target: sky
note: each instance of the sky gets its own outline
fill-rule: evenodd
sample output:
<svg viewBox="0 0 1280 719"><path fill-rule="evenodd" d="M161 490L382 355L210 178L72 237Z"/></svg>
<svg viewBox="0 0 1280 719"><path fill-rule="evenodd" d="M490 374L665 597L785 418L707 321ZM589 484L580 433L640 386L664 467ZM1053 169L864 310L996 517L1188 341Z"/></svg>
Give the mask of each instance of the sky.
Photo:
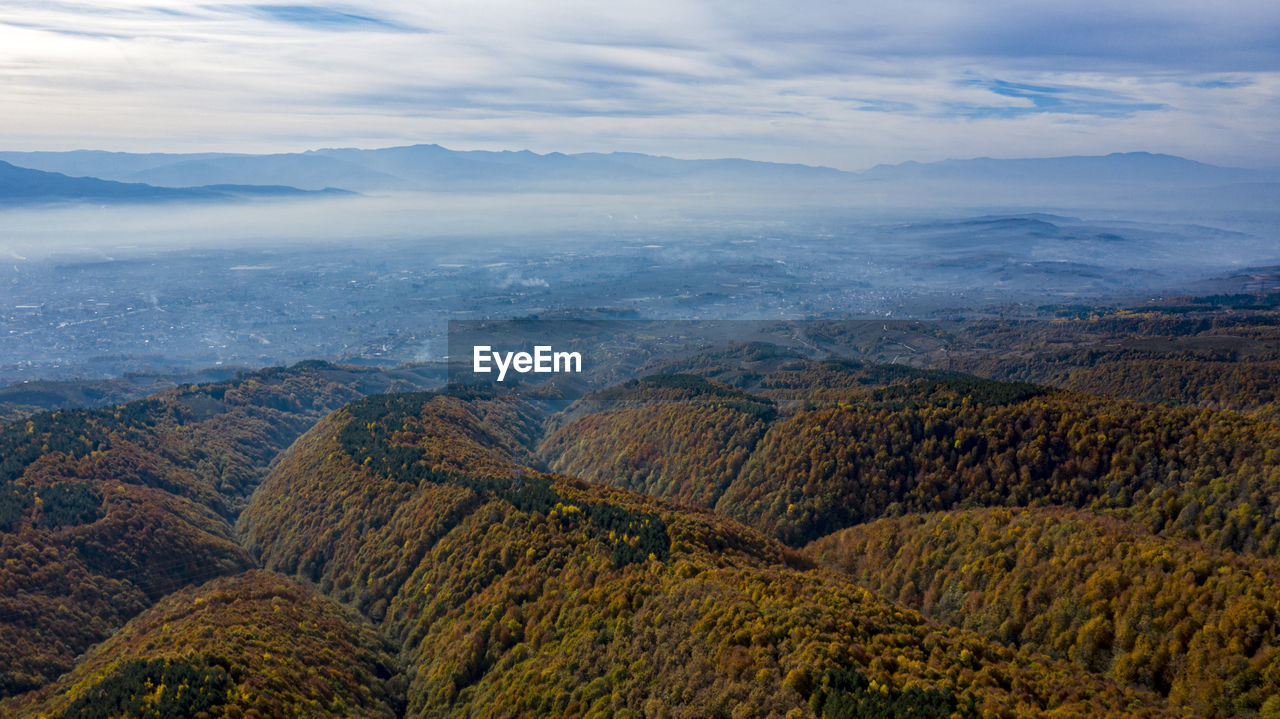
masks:
<svg viewBox="0 0 1280 719"><path fill-rule="evenodd" d="M282 152L327 147L380 147L423 142L459 149L530 149L536 152L633 151L693 158L734 157L862 169L876 164L975 157L1035 157L1137 151L1163 152L1235 167L1280 167L1280 1L1151 1L870 0L862 2L729 0L514 1L455 0L277 4L216 0L206 3L131 0L0 2L0 149Z"/></svg>

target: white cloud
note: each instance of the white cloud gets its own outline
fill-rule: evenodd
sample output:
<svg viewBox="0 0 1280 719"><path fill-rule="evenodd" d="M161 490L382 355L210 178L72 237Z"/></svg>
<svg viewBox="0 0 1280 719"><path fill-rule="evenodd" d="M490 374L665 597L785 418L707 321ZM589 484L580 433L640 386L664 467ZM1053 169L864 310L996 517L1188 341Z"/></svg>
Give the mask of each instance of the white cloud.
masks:
<svg viewBox="0 0 1280 719"><path fill-rule="evenodd" d="M107 1L99 4L0 2L0 144L10 149L275 150L433 142L455 147L582 151L630 150L700 157L731 155L858 168L881 162L977 155L1009 156L1088 153L1146 149L1230 164L1280 164L1277 106L1280 72L1280 10L1272 3L1055 4L999 2L830 3L720 2L406 2L276 5L237 1L212 4ZM1043 95L993 92L994 82L1068 89L1055 106Z"/></svg>

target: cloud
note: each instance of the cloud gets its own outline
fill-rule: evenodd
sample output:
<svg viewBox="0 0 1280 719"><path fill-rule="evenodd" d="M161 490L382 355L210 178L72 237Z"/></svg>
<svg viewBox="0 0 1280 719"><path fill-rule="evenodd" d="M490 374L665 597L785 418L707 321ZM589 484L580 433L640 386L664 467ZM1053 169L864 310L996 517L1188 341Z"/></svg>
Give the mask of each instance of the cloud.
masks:
<svg viewBox="0 0 1280 719"><path fill-rule="evenodd" d="M8 148L211 149L253 151L431 142L462 148L592 151L627 150L697 157L734 156L859 168L882 162L955 156L1082 154L1142 149L1231 164L1280 164L1280 5L1252 0L1222 4L1140 0L1122 5L1094 0L1070 4L1005 0L925 0L855 3L695 0L525 2L460 0L271 4L234 0L202 5L174 0L105 0L96 3L0 2L0 144Z"/></svg>
<svg viewBox="0 0 1280 719"><path fill-rule="evenodd" d="M914 113L919 109L915 103L875 98L848 98L852 108L862 112L907 113Z"/></svg>
<svg viewBox="0 0 1280 719"><path fill-rule="evenodd" d="M997 79L973 79L964 81L959 84L984 88L999 96L1026 100L1027 104L994 106L959 103L946 103L946 111L951 114L973 118L1007 118L1036 113L1050 113L1104 117L1129 117L1138 112L1168 110L1169 106L1161 103L1141 102L1109 90L1074 86L1050 86L1011 82Z"/></svg>
<svg viewBox="0 0 1280 719"><path fill-rule="evenodd" d="M272 20L321 30L338 31L367 30L379 30L403 32L416 32L420 30L394 21L332 7L317 5L289 5L263 4L245 6L245 10L250 14Z"/></svg>
<svg viewBox="0 0 1280 719"><path fill-rule="evenodd" d="M1213 79L1194 81L1188 81L1186 84L1191 87L1206 89L1231 89L1248 87L1254 84L1253 80L1246 78L1217 78Z"/></svg>

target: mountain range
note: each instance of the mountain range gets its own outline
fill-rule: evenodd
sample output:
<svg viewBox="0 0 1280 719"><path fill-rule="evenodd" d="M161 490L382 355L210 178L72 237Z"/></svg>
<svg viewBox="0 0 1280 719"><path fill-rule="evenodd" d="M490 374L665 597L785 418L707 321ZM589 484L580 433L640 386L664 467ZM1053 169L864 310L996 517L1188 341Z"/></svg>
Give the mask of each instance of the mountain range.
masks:
<svg viewBox="0 0 1280 719"><path fill-rule="evenodd" d="M976 159L878 166L859 173L825 167L728 159L689 160L635 153L538 154L528 151L454 151L432 143L379 149L324 149L285 154L138 154L85 150L66 152L0 152L0 159L17 167L6 167L0 195L13 201L25 198L144 199L216 199L228 196L298 194L299 190L328 191L333 187L355 192L406 191L587 191L756 189L786 193L813 188L853 192L909 191L913 188L986 191L996 198L1011 191L1024 196L1030 188L1103 192L1244 187L1246 192L1273 198L1280 172L1214 166L1175 156L1137 152L1092 156L1021 159ZM18 174L18 167L70 176L48 177ZM131 185L126 187L88 182L88 178Z"/></svg>
<svg viewBox="0 0 1280 719"><path fill-rule="evenodd" d="M92 177L73 177L57 172L31 169L0 161L0 205L13 204L61 202L213 202L263 198L304 197L350 195L347 191L326 188L319 190L303 190L289 186L261 184L203 184L198 186L166 187L137 182L123 182Z"/></svg>

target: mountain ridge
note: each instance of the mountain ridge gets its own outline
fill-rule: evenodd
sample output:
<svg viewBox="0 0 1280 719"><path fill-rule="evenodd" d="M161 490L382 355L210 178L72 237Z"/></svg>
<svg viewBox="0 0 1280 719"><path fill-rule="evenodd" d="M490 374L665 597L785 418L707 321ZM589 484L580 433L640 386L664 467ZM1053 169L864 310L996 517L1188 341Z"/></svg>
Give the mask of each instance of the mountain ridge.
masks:
<svg viewBox="0 0 1280 719"><path fill-rule="evenodd" d="M1159 186L1214 186L1273 182L1280 178L1280 171L1224 167L1172 155L1139 151L1092 155L999 159L987 157L878 165L856 172L826 166L762 161L739 158L688 159L633 152L536 153L529 150L453 150L432 142L380 148L319 148L300 152L257 154L231 153L124 153L90 150L63 152L0 152L0 160L42 171L73 173L120 182L140 182L182 188L198 188L213 185L284 185L310 190L339 187L355 191L417 190L482 190L521 191L581 189L622 189L652 185L754 187L782 181L850 189L899 182L965 182Z"/></svg>
<svg viewBox="0 0 1280 719"><path fill-rule="evenodd" d="M485 715L846 717L893 706L920 716L1032 715L1054 709L1066 714L1095 710L1160 714L1170 710L1153 694L1097 679L1061 661L1005 648L922 620L920 615L877 598L838 574L823 574L770 538L709 511L674 505L640 494L522 466L538 422L534 408L509 396L455 388L444 391L368 397L330 415L283 454L238 522L242 538L265 568L315 583L322 593L361 611L397 643L407 670L407 716ZM1055 695L1033 688L1043 678ZM988 675L1009 679L992 687Z"/></svg>
<svg viewBox="0 0 1280 719"><path fill-rule="evenodd" d="M169 187L137 182L124 182L87 176L76 177L59 172L25 168L0 159L0 205L13 204L102 201L107 202L232 201L264 197L334 195L348 195L353 193L329 187L317 190L303 190L292 186L275 184L233 183L207 184L189 187Z"/></svg>
<svg viewBox="0 0 1280 719"><path fill-rule="evenodd" d="M1142 151L1108 153L1104 155L1077 155L1025 158L1000 158L982 157L963 159L949 159L928 163L910 162L877 165L858 174L867 179L898 179L931 175L931 179L951 178L1040 180L1053 179L1131 181L1139 179L1160 181L1166 183L1177 181L1246 182L1275 177L1275 171L1221 166L1206 163L1175 155ZM1109 173L1100 176L1093 173Z"/></svg>

